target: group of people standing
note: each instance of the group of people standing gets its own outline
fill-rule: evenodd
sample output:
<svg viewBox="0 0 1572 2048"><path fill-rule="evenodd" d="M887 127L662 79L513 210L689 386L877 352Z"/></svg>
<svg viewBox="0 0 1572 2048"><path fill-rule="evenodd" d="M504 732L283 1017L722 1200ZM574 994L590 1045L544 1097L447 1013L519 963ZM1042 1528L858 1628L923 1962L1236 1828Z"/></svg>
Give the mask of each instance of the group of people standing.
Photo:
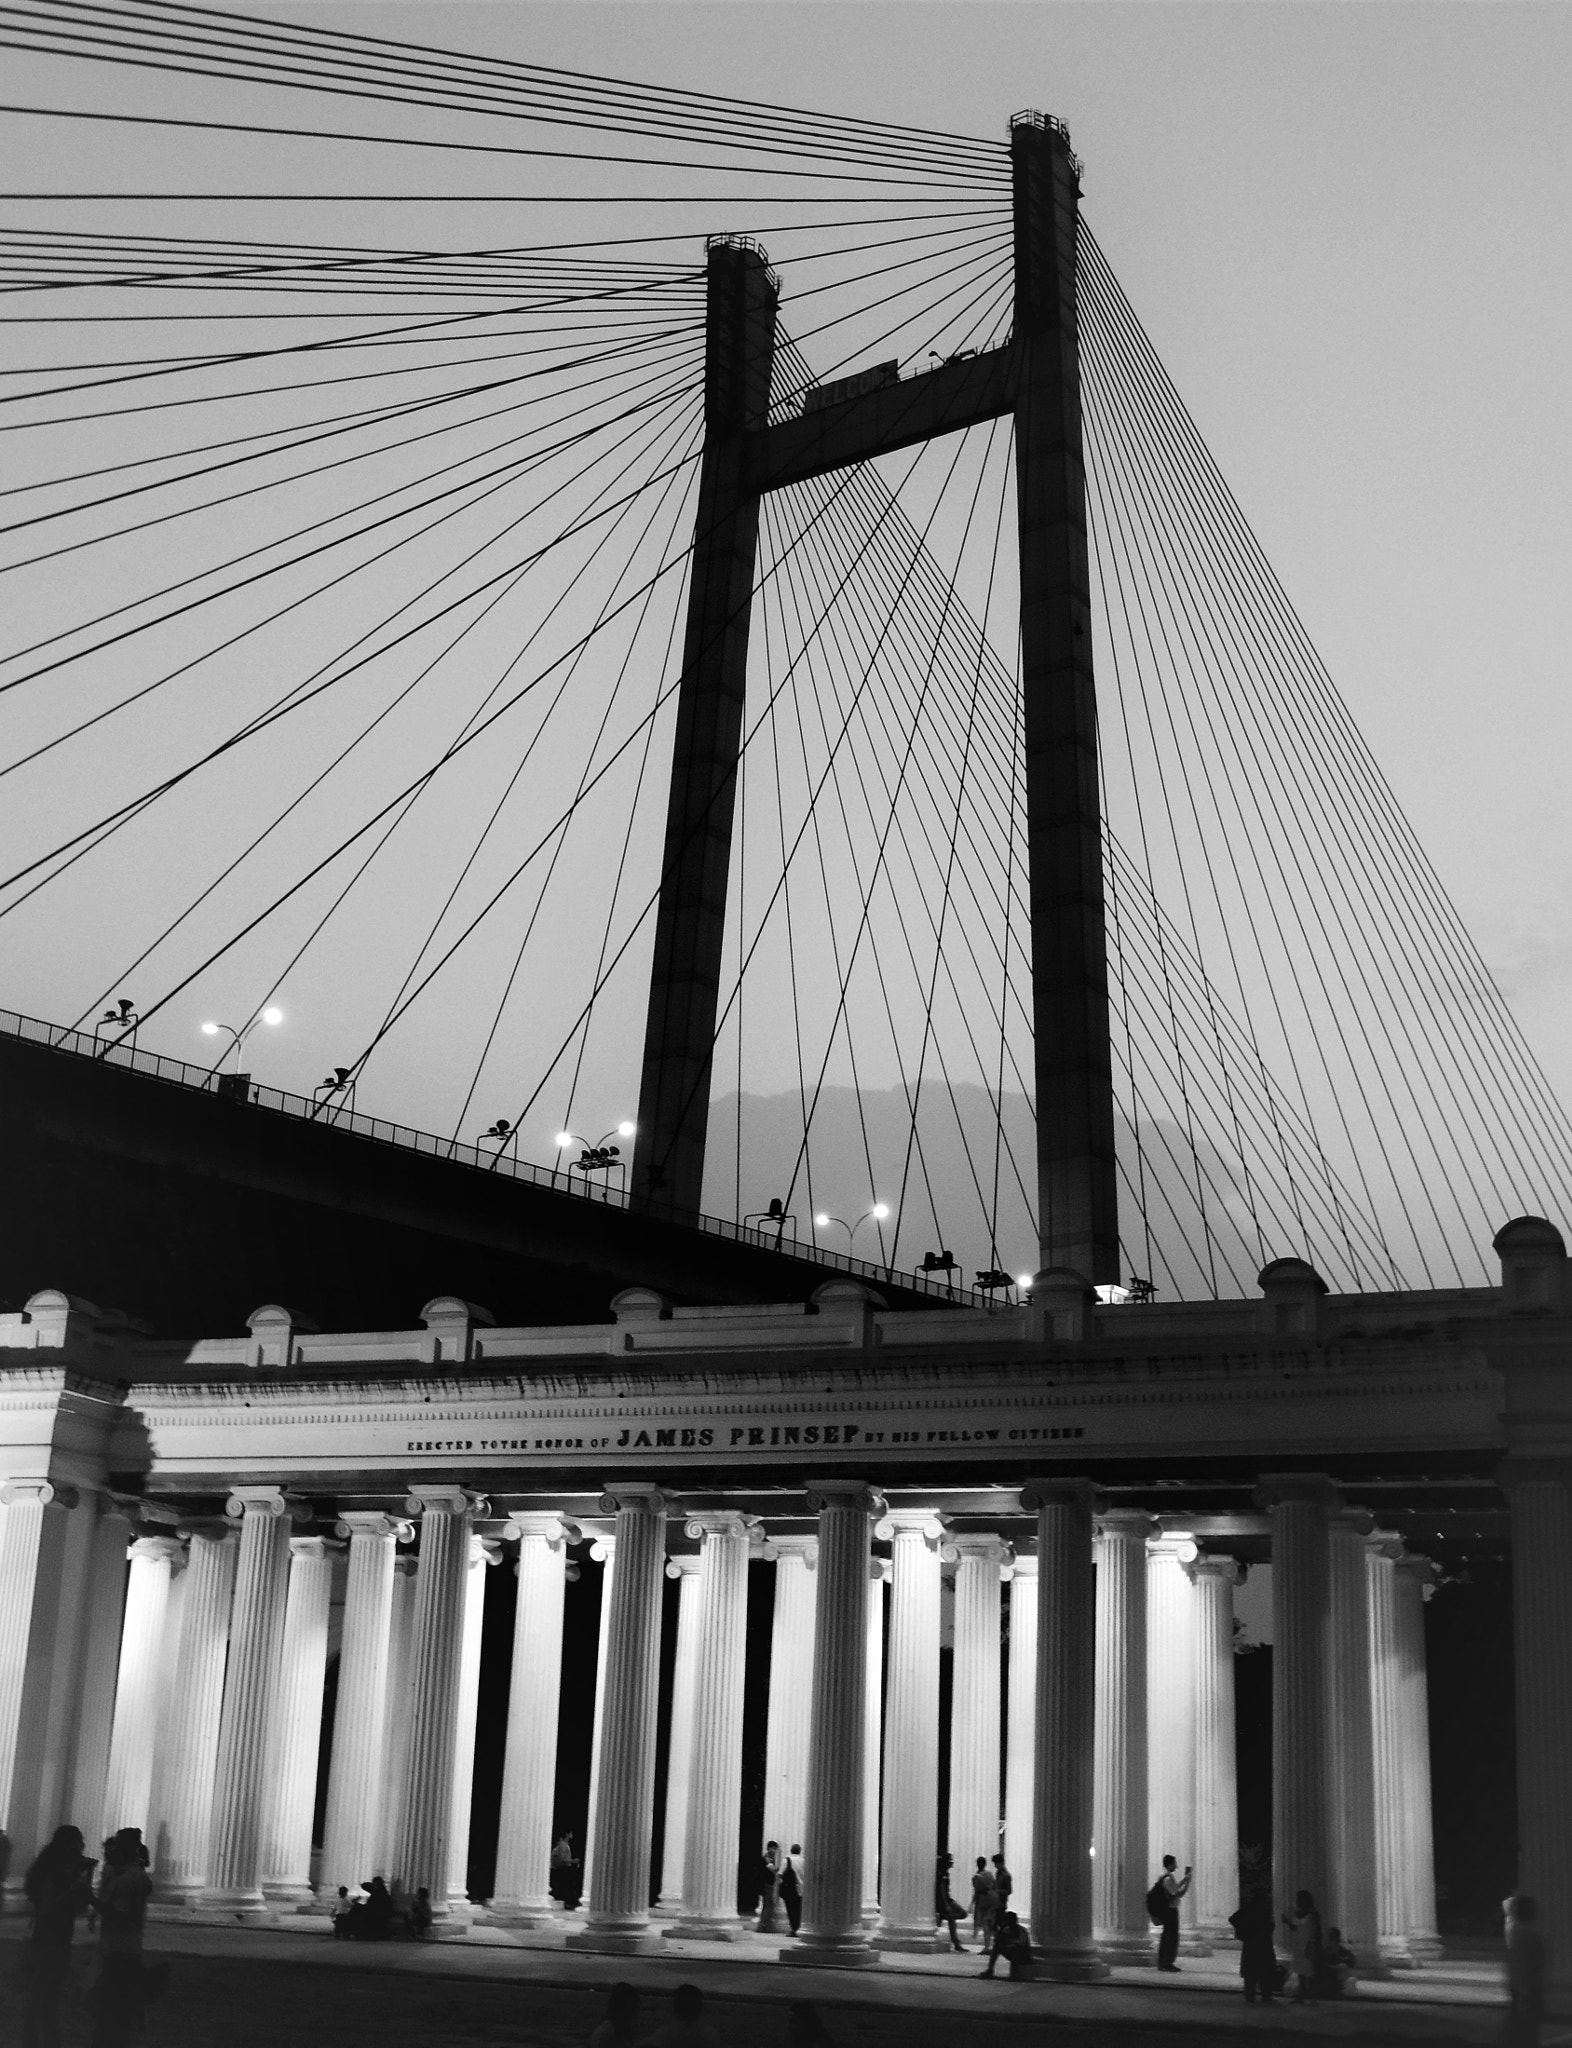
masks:
<svg viewBox="0 0 1572 2048"><path fill-rule="evenodd" d="M795 1937L799 1931L803 1906L804 1872L802 1845L794 1842L784 1856L777 1841L771 1840L766 1844L760 1867L761 1906L755 1930L764 1933L779 1932L779 1916L784 1910L790 1934Z"/></svg>
<svg viewBox="0 0 1572 2048"><path fill-rule="evenodd" d="M23 2048L59 2048L59 2007L68 1982L77 1921L86 1915L98 1922L100 1971L92 1992L94 2012L93 2048L123 2048L140 2026L146 2004L162 1990L168 1966L147 1970L142 1961L143 1924L151 1887L148 1853L138 1828L123 1829L103 1844L102 1861L87 1857L81 1830L69 1825L58 1828L49 1844L36 1856L25 1875L24 1890L33 1918L24 1958Z"/></svg>

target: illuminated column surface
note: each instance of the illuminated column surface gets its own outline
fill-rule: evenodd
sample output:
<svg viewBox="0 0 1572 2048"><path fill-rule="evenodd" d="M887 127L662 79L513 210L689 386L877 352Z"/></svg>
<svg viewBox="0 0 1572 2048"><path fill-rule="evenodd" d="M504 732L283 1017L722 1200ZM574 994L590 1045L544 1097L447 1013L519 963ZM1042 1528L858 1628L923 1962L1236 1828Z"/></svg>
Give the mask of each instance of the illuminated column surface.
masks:
<svg viewBox="0 0 1572 2048"><path fill-rule="evenodd" d="M1149 1514L1119 1509L1097 1518L1095 1542L1096 1572L1093 1839L1093 1929L1099 1947L1144 1960L1151 1954L1151 1927L1144 1900L1152 1876L1148 1870L1148 1732L1147 1539L1156 1526Z"/></svg>
<svg viewBox="0 0 1572 2048"><path fill-rule="evenodd" d="M1030 1925L1035 1787L1035 1745L1038 1600L1036 1556L1017 1553L1010 1574L1004 1853L1013 1878L1012 1906L1024 1924Z"/></svg>
<svg viewBox="0 0 1572 2048"><path fill-rule="evenodd" d="M1331 1742L1335 1765L1331 1773L1331 1894L1321 1905L1329 1924L1337 1924L1354 1954L1374 1959L1378 1954L1375 1804L1369 1598L1366 1540L1372 1526L1369 1514L1344 1510L1331 1518L1329 1528L1329 1583L1332 1659L1329 1673Z"/></svg>
<svg viewBox="0 0 1572 2048"><path fill-rule="evenodd" d="M995 1536L966 1534L948 1538L944 1552L954 1560L954 1631L947 1845L963 1875L971 1870L978 1854L991 1858L1000 1851L1001 1665L1001 1569L1011 1561L1010 1547ZM933 1858L929 1856L930 1918Z"/></svg>
<svg viewBox="0 0 1572 2048"><path fill-rule="evenodd" d="M770 1656L764 1815L764 1838L778 1842L784 1854L804 1833L816 1589L817 1539L810 1535L771 1536L770 1545L776 1557Z"/></svg>
<svg viewBox="0 0 1572 2048"><path fill-rule="evenodd" d="M64 1805L90 1844L104 1839L103 1816L127 1581L127 1559L133 1504L106 1493L99 1497L87 1582L80 1675L81 1689L69 1794Z"/></svg>
<svg viewBox="0 0 1572 2048"><path fill-rule="evenodd" d="M1093 1538L1094 1489L1077 1480L1041 1480L1023 1490L1022 1503L1037 1516L1039 1616L1037 1652L1037 1705L1031 1935L1051 1977L1060 1981L1094 1981L1109 1974L1093 1942L1091 1866L1095 1676L1095 1612Z"/></svg>
<svg viewBox="0 0 1572 2048"><path fill-rule="evenodd" d="M470 1577L471 1520L486 1511L486 1503L452 1485L412 1489L407 1510L420 1519L419 1560L409 1646L410 1674L408 1788L396 1874L410 1896L427 1889L434 1920L452 1918L448 1889L466 1596Z"/></svg>
<svg viewBox="0 0 1572 2048"><path fill-rule="evenodd" d="M661 1891L662 1902L680 1911L684 1895L690 1775L693 1756L693 1715L701 1617L700 1554L672 1557L666 1564L666 1577L680 1582L670 1718Z"/></svg>
<svg viewBox="0 0 1572 2048"><path fill-rule="evenodd" d="M530 1926L549 1924L555 1905L549 1889L568 1543L578 1539L577 1527L555 1512L514 1513L505 1534L519 1541L517 1608L514 1629L494 1897L489 1901L493 1918L508 1924Z"/></svg>
<svg viewBox="0 0 1572 2048"><path fill-rule="evenodd" d="M1273 1682L1273 1858L1277 1914L1291 1910L1299 1889L1308 1890L1320 1904L1329 1896L1331 1834L1329 1806L1330 1750L1330 1515L1340 1503L1329 1481L1318 1475L1289 1474L1265 1477L1257 1497L1272 1512Z"/></svg>
<svg viewBox="0 0 1572 2048"><path fill-rule="evenodd" d="M1147 1768L1148 1772L1147 1885L1153 1881L1166 1854L1174 1854L1180 1872L1196 1863L1196 1611L1195 1588L1185 1569L1199 1555L1196 1543L1185 1534L1156 1533L1147 1544ZM1178 1904L1182 1944L1187 1953L1206 1947L1195 1934L1196 1903L1194 1883Z"/></svg>
<svg viewBox="0 0 1572 2048"><path fill-rule="evenodd" d="M612 1585L598 1752L599 1767L591 1834L592 1884L585 1930L569 1937L571 1945L628 1952L654 1949L658 1940L650 1931L649 1885L654 1784L666 1498L655 1485L624 1481L603 1496L603 1510L615 1513L616 1567Z"/></svg>
<svg viewBox="0 0 1572 2048"><path fill-rule="evenodd" d="M863 1932L866 1702L870 1576L870 1517L883 1510L883 1499L862 1481L838 1478L810 1482L807 1504L820 1520L807 1801L804 1836L805 1885L801 1939L782 1948L781 1962L809 1964L831 1958L841 1964L872 1963L877 1955Z"/></svg>
<svg viewBox="0 0 1572 2048"><path fill-rule="evenodd" d="M175 1906L197 1904L208 1881L214 1794L233 1600L241 1536L232 1523L203 1522L190 1524L183 1625L173 1696L169 1743L173 1766L167 1775L164 1808L156 1840L154 1872L160 1899Z"/></svg>
<svg viewBox="0 0 1572 2048"><path fill-rule="evenodd" d="M874 1533L891 1544L891 1585L884 1732L884 1781L892 1790L883 1810L880 1869L881 1922L875 1946L898 1950L931 1950L935 1944L934 1891L938 1773L941 1571L944 1518L929 1510L900 1509L881 1519Z"/></svg>
<svg viewBox="0 0 1572 2048"><path fill-rule="evenodd" d="M320 1897L331 1903L341 1885L353 1892L379 1868L383 1821L384 1740L388 1722L389 1660L394 1593L396 1546L400 1533L412 1533L408 1524L378 1511L353 1512L341 1516L336 1533L348 1542L347 1574L320 1877Z"/></svg>
<svg viewBox="0 0 1572 2048"><path fill-rule="evenodd" d="M260 1879L270 1733L283 1634L290 1525L285 1499L277 1487L241 1487L231 1496L225 1512L241 1526L216 1768L206 1903L237 1914L261 1914L265 1905Z"/></svg>
<svg viewBox="0 0 1572 2048"><path fill-rule="evenodd" d="M691 1747L681 1920L667 1931L675 1938L733 1941L744 1931L737 1909L737 1877L750 1528L748 1517L735 1511L715 1511L689 1520L686 1534L702 1541L697 1652L694 1672Z"/></svg>
<svg viewBox="0 0 1572 2048"><path fill-rule="evenodd" d="M877 1926L880 1914L880 1847L885 1599L884 1586L889 1576L888 1562L874 1557L870 1563L867 1623L867 1660L864 1701L863 1888L862 1922L866 1930Z"/></svg>
<svg viewBox="0 0 1572 2048"><path fill-rule="evenodd" d="M1436 1960L1442 1949L1437 1926L1424 1604L1439 1576L1433 1562L1421 1556L1405 1556L1394 1565L1402 1742L1403 1804L1406 1820L1407 1924L1410 1950L1419 1961Z"/></svg>
<svg viewBox="0 0 1572 2048"><path fill-rule="evenodd" d="M454 1748L454 1765L447 1887L449 1905L455 1914L466 1915L469 1900L468 1885L469 1846L486 1577L488 1568L495 1564L500 1554L496 1544L471 1533L469 1545L463 1611L462 1636Z"/></svg>
<svg viewBox="0 0 1572 2048"><path fill-rule="evenodd" d="M1239 1565L1229 1557L1203 1555L1187 1568L1195 1588L1196 1716L1195 1720L1196 1922L1202 1940L1227 1941L1234 1937L1228 1919L1239 1903L1236 1741L1235 1733L1234 1588L1242 1578Z"/></svg>
<svg viewBox="0 0 1572 2048"><path fill-rule="evenodd" d="M165 1626L173 1574L183 1560L183 1545L173 1536L142 1536L132 1543L104 1809L106 1835L131 1826L149 1836L159 1696L164 1676Z"/></svg>

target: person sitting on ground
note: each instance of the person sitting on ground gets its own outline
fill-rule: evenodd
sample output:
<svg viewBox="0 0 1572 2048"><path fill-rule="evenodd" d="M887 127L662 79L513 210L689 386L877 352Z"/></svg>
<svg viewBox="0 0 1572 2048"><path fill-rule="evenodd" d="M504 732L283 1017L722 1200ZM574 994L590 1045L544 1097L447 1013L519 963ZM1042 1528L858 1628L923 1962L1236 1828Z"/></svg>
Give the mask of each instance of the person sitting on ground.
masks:
<svg viewBox="0 0 1572 2048"><path fill-rule="evenodd" d="M1278 1969L1274 1942L1275 1925L1270 1896L1265 1890L1256 1890L1245 1897L1228 1921L1241 1945L1240 1971L1245 2002L1274 2002L1278 1983Z"/></svg>
<svg viewBox="0 0 1572 2048"><path fill-rule="evenodd" d="M702 2016L703 2002L701 1990L691 1983L677 1986L673 1996L673 2018L646 2038L640 2048L720 2048L719 2037Z"/></svg>
<svg viewBox="0 0 1572 2048"><path fill-rule="evenodd" d="M964 1948L956 1932L956 1923L964 1917L962 1909L954 1899L951 1891L949 1874L953 1865L953 1855L944 1851L937 1860L935 1883L935 1909L936 1923L947 1927L952 1950L962 1952Z"/></svg>
<svg viewBox="0 0 1572 2048"><path fill-rule="evenodd" d="M351 1922L356 1903L351 1899L347 1886L340 1886L330 1910L333 1938L343 1940L351 1938Z"/></svg>
<svg viewBox="0 0 1572 2048"><path fill-rule="evenodd" d="M1323 1996L1338 1998L1345 1996L1354 1982L1353 1974L1356 1958L1344 1941L1341 1930L1334 1926L1329 1928L1322 1954L1319 1989Z"/></svg>
<svg viewBox="0 0 1572 2048"><path fill-rule="evenodd" d="M787 2020L784 2048L833 2048L832 2037L810 2001L797 2001L791 2005Z"/></svg>
<svg viewBox="0 0 1572 2048"><path fill-rule="evenodd" d="M589 2048L633 2048L640 2007L640 1993L627 1982L619 1982L612 1987L605 2015L590 2037Z"/></svg>
<svg viewBox="0 0 1572 2048"><path fill-rule="evenodd" d="M430 1933L433 1917L428 1887L420 1887L409 1908L408 1922L411 1935L419 1940Z"/></svg>
<svg viewBox="0 0 1572 2048"><path fill-rule="evenodd" d="M981 1976L994 1977L997 1960L1002 1956L1009 1965L1009 1976L1014 1979L1030 1975L1032 1947L1029 1935L1014 1912L1006 1911L1000 1916L989 1952L988 1962Z"/></svg>
<svg viewBox="0 0 1572 2048"><path fill-rule="evenodd" d="M364 1940L383 1940L391 1937L393 1917L393 1900L385 1882L379 1874L364 1882L363 1889L367 1892L354 1929L356 1938Z"/></svg>

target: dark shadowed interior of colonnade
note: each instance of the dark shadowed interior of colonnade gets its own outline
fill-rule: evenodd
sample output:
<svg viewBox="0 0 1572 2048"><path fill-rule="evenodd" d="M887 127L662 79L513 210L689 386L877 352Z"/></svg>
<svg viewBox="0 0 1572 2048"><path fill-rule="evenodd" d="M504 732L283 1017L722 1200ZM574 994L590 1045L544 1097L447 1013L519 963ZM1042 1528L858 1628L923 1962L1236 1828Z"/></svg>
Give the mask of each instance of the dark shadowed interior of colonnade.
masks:
<svg viewBox="0 0 1572 2048"><path fill-rule="evenodd" d="M1454 1941L1489 1938L1515 1877L1515 1774L1511 1571L1507 1558L1490 1552L1459 1557L1425 1606L1438 1919L1441 1933ZM554 1833L571 1829L582 1854L589 1784L602 1575L585 1542L573 1547L579 1575L566 1588ZM517 1581L500 1566L487 1574L469 1864L469 1894L484 1900L493 1890ZM1243 1859L1270 1858L1272 1819L1272 1647L1240 1633L1235 1664L1239 1839ZM742 1798L739 1816L739 1910L758 1906L752 1867L762 1832L769 1651L775 1567L767 1562L750 1568ZM665 1779L679 1583L665 1582L651 1901L660 1895ZM337 1658L328 1666L314 1838L321 1840L337 1678ZM939 1825L947 1801L951 1651L941 1650ZM1000 1657L1009 1656L1007 1603Z"/></svg>

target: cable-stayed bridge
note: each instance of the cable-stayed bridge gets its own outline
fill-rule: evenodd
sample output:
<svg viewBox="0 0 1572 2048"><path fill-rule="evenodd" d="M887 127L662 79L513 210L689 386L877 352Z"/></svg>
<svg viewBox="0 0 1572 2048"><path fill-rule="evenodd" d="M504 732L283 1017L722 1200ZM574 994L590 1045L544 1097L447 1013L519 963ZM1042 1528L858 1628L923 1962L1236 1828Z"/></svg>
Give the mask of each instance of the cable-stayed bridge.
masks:
<svg viewBox="0 0 1572 2048"><path fill-rule="evenodd" d="M3 1033L10 1145L55 1193L8 1233L23 1290L61 1255L103 1159L92 1235L119 1238L113 1285L132 1310L155 1180L160 1242L310 1291L365 1255L323 1235L334 1212L381 1229L359 1145L428 1175L384 1285L427 1245L488 1238L478 1292L535 1244L528 1313L639 1279L697 1299L801 1292L850 1261L913 1299L997 1298L1044 1266L1171 1299L1240 1295L1272 1258L1302 1256L1343 1293L1475 1284L1505 1216L1565 1213L1572 1131L1094 233L1067 133L1034 114L983 140L820 116L180 7L47 6L6 28L29 100L13 114L37 164L116 165L103 190L72 174L8 195L5 564L9 592L0 929L10 1010L57 1024ZM474 1176L532 1193L531 1220L476 1221ZM263 1064L312 1058L275 1100ZM145 1057L193 1063L153 1091Z"/></svg>

